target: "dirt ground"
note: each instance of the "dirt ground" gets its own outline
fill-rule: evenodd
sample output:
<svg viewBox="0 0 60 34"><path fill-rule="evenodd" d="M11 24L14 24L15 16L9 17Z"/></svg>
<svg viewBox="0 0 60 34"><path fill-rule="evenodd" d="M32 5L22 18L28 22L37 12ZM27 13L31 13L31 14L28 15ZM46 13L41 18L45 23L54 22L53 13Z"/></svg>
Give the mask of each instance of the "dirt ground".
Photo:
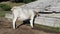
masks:
<svg viewBox="0 0 60 34"><path fill-rule="evenodd" d="M41 29L36 28L38 27L34 27L34 28L33 30L30 26L24 25L18 26L20 27L14 30L12 27L12 22L8 21L7 19L1 18L0 19L0 34L60 34L60 33L52 32L53 31L48 31Z"/></svg>

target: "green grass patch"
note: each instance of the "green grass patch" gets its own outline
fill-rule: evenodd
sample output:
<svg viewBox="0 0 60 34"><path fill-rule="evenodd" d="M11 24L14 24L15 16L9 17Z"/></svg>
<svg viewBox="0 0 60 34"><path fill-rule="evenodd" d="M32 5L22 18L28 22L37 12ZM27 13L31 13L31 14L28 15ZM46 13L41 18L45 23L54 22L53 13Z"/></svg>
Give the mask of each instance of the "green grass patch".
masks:
<svg viewBox="0 0 60 34"><path fill-rule="evenodd" d="M10 11L12 7L10 5L4 4L0 4L0 9L4 10L5 11Z"/></svg>
<svg viewBox="0 0 60 34"><path fill-rule="evenodd" d="M4 17L5 13L6 12L0 11L0 17Z"/></svg>
<svg viewBox="0 0 60 34"><path fill-rule="evenodd" d="M34 27L38 29L41 29L47 31L57 32L60 33L60 27L52 27L44 25L34 24ZM29 26L31 25L29 24L25 24Z"/></svg>
<svg viewBox="0 0 60 34"><path fill-rule="evenodd" d="M6 13L10 13L12 11L0 11L0 17L4 17Z"/></svg>
<svg viewBox="0 0 60 34"><path fill-rule="evenodd" d="M47 30L56 32L60 32L60 27L52 27L44 25L35 24L34 26L40 28Z"/></svg>

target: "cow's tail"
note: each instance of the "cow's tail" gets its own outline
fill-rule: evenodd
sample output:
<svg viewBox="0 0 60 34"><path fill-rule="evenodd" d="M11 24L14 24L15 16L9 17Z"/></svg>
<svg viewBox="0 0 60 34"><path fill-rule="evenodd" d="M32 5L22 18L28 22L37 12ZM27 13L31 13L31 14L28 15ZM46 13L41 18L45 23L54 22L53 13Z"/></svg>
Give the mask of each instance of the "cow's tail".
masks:
<svg viewBox="0 0 60 34"><path fill-rule="evenodd" d="M12 13L12 17L14 18L14 13L13 13L15 8L14 7L11 9Z"/></svg>
<svg viewBox="0 0 60 34"><path fill-rule="evenodd" d="M10 10L12 11L17 8L15 7L14 7Z"/></svg>

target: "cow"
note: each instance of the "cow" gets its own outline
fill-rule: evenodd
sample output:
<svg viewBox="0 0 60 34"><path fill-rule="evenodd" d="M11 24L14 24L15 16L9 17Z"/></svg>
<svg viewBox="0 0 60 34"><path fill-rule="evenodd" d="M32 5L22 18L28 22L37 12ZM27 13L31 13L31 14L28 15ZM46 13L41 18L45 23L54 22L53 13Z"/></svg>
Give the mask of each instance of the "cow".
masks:
<svg viewBox="0 0 60 34"><path fill-rule="evenodd" d="M16 29L16 23L15 23L17 19L17 18L21 20L31 19L30 20L30 24L31 28L33 28L33 24L34 16L36 15L37 17L38 13L37 11L39 10L29 9L30 8L26 9L28 8L18 7L16 6L11 9L13 16L13 29Z"/></svg>
<svg viewBox="0 0 60 34"><path fill-rule="evenodd" d="M35 14L37 16L38 15L40 11L44 11L44 8L49 5L51 4L50 3L52 1L47 2L49 1L45 0L45 1L40 0L42 1L38 0L33 2L20 6L16 6L11 9L13 16L13 29L17 28L16 27L15 24L17 17L19 19L20 17L20 20L30 19L30 24L33 29L33 21ZM49 3L48 5L47 3L48 3ZM38 8L37 9L37 7L38 7Z"/></svg>

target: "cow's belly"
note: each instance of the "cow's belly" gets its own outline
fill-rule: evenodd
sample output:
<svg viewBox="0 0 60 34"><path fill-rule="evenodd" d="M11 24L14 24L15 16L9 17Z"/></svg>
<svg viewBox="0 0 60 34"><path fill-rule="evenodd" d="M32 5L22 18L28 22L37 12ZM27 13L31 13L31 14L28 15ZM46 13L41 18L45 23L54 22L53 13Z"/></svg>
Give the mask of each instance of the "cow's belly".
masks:
<svg viewBox="0 0 60 34"><path fill-rule="evenodd" d="M19 20L24 20L29 19L30 15L21 14L20 16L19 14Z"/></svg>

